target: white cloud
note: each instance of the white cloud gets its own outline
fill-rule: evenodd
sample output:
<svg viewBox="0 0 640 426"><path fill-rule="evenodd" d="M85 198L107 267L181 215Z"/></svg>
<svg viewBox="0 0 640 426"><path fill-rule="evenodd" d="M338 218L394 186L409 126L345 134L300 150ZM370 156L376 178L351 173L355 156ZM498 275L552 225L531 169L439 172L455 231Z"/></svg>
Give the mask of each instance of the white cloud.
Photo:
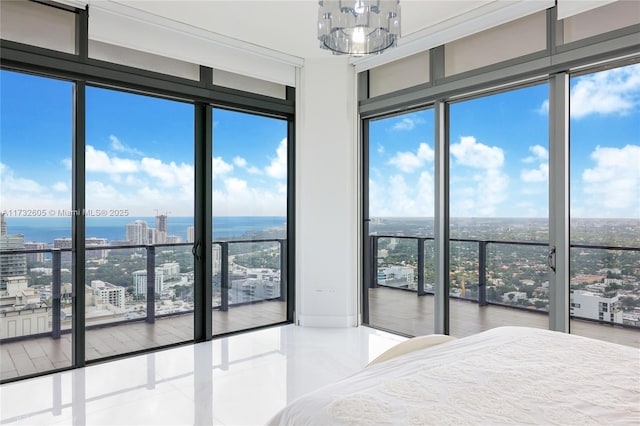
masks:
<svg viewBox="0 0 640 426"><path fill-rule="evenodd" d="M406 173L410 173L424 164L424 161L415 154L411 152L397 152L395 156L390 159L388 163L396 166L397 168Z"/></svg>
<svg viewBox="0 0 640 426"><path fill-rule="evenodd" d="M117 137L113 135L110 135L109 137L111 144L111 148L116 151L123 152L127 149L125 147Z"/></svg>
<svg viewBox="0 0 640 426"><path fill-rule="evenodd" d="M385 152L385 148L382 144L378 144L377 148L377 152L380 154L383 154Z"/></svg>
<svg viewBox="0 0 640 426"><path fill-rule="evenodd" d="M165 163L158 159L145 157L141 162L141 170L150 176L158 180L163 187L186 187L193 186L194 172L193 166L185 163L177 164L175 162Z"/></svg>
<svg viewBox="0 0 640 426"><path fill-rule="evenodd" d="M537 110L537 111L540 115L544 115L544 116L548 115L549 111L549 100L547 99L545 100L544 100Z"/></svg>
<svg viewBox="0 0 640 426"><path fill-rule="evenodd" d="M424 120L418 117L404 117L393 125L392 130L405 131L409 131L415 128L415 126L424 123Z"/></svg>
<svg viewBox="0 0 640 426"><path fill-rule="evenodd" d="M71 195L69 191L63 192L54 191L57 184L50 186L46 184L42 184L33 179L20 176L8 165L4 163L0 163L0 186L2 194L1 204L2 210L19 209L43 209L47 210L69 209L71 205Z"/></svg>
<svg viewBox="0 0 640 426"><path fill-rule="evenodd" d="M406 181L410 178L400 174L391 176L386 180L378 180L374 178L370 178L369 185L370 215L373 217L404 217L408 216L421 217L431 217L434 213L434 196L433 177L429 172L425 171L420 174L417 180Z"/></svg>
<svg viewBox="0 0 640 426"><path fill-rule="evenodd" d="M434 150L425 143L420 143L420 144L416 153L410 152L397 152L388 162L388 164L395 165L401 172L410 173L423 166L427 162L433 162L434 158Z"/></svg>
<svg viewBox="0 0 640 426"><path fill-rule="evenodd" d="M640 145L627 145L622 148L604 147L597 146L591 155L591 159L595 161L595 166L584 170L581 177L582 192L585 197L576 197L577 208L587 216L598 217L612 216L617 217L640 217Z"/></svg>
<svg viewBox="0 0 640 426"><path fill-rule="evenodd" d="M237 156L233 158L233 164L239 167L244 168L247 166L247 160L239 156Z"/></svg>
<svg viewBox="0 0 640 426"><path fill-rule="evenodd" d="M547 161L549 157L548 150L544 147L540 145L529 146L529 150L532 154L532 155L522 160L523 162L528 163L532 163L538 161Z"/></svg>
<svg viewBox="0 0 640 426"><path fill-rule="evenodd" d="M86 168L87 172L101 172L113 174L116 173L129 173L138 171L138 163L133 160L114 157L110 157L106 152L95 149L92 145L87 145L85 154Z"/></svg>
<svg viewBox="0 0 640 426"><path fill-rule="evenodd" d="M533 163L538 162L539 164L537 168L521 170L520 175L521 180L527 183L547 182L549 171L548 162L549 154L547 149L540 145L529 146L529 150L532 155L523 159L523 163ZM524 187L522 193L540 193L536 189L533 190L529 187Z"/></svg>
<svg viewBox="0 0 640 426"><path fill-rule="evenodd" d="M474 179L477 183L475 193L476 209L476 215L481 216L505 216L504 212L499 209L499 205L507 199L508 195L507 191L509 183L509 177L499 169L488 169L485 173L475 176Z"/></svg>
<svg viewBox="0 0 640 426"><path fill-rule="evenodd" d="M122 142L121 142L119 138L114 135L110 135L109 137L111 149L117 152L132 154L139 156L145 155L141 151L135 148L130 147Z"/></svg>
<svg viewBox="0 0 640 426"><path fill-rule="evenodd" d="M416 198L419 206L418 209L419 216L431 217L435 214L434 207L435 194L434 191L434 179L432 174L426 171L425 171L420 174L418 181Z"/></svg>
<svg viewBox="0 0 640 426"><path fill-rule="evenodd" d="M615 114L625 115L640 105L640 64L613 69L576 78L576 83L571 92L571 117L580 118L593 114L598 114L602 115Z"/></svg>
<svg viewBox="0 0 640 426"><path fill-rule="evenodd" d="M70 158L66 158L62 160L61 159L61 163L66 170L72 170L72 159Z"/></svg>
<svg viewBox="0 0 640 426"><path fill-rule="evenodd" d="M278 179L285 179L287 176L287 139L285 138L281 140L281 141L276 151L276 158L271 159L270 165L265 168L265 171L268 176Z"/></svg>
<svg viewBox="0 0 640 426"><path fill-rule="evenodd" d="M235 156L232 161L235 166L245 169L247 173L255 175L259 175L263 173L258 167L253 166L249 166L249 164L245 158L239 156Z"/></svg>
<svg viewBox="0 0 640 426"><path fill-rule="evenodd" d="M286 185L277 184L275 189L268 189L251 187L247 181L233 177L229 177L223 180L222 185L214 185L213 198L213 210L215 215L240 215L244 214L259 215L282 216L286 215Z"/></svg>
<svg viewBox="0 0 640 426"><path fill-rule="evenodd" d="M530 169L522 170L520 175L522 180L527 183L544 182L548 180L548 172L549 172L547 163L539 164L539 167L535 169Z"/></svg>
<svg viewBox="0 0 640 426"><path fill-rule="evenodd" d="M570 114L572 118L579 119L593 114L606 115L614 114L625 115L629 113L640 105L640 64L633 65L590 74L576 78L576 82L570 93ZM547 115L549 111L549 99L542 102L537 111L543 115Z"/></svg>
<svg viewBox="0 0 640 426"><path fill-rule="evenodd" d="M450 151L455 160L455 166L467 166L478 171L470 176L470 172L458 168L452 173L456 180L452 176L451 215L460 217L469 216L499 216L504 215L499 209L500 204L506 200L508 196L509 177L502 170L504 163L504 152L500 147L487 145L477 142L474 136L460 137L460 142L451 145Z"/></svg>
<svg viewBox="0 0 640 426"><path fill-rule="evenodd" d="M229 192L243 191L247 189L247 181L243 180L233 177L224 180L224 183L225 189Z"/></svg>
<svg viewBox="0 0 640 426"><path fill-rule="evenodd" d="M221 157L213 157L212 161L213 179L214 179L218 176L222 176L227 174L233 171L234 167L230 164L225 162Z"/></svg>
<svg viewBox="0 0 640 426"><path fill-rule="evenodd" d="M400 175L394 175L389 178L390 191L388 195L391 203L391 208L399 212L403 212L403 215L415 216L415 209L416 207L415 198L411 196L410 188L405 181L404 176Z"/></svg>
<svg viewBox="0 0 640 426"><path fill-rule="evenodd" d="M66 183L62 182L57 182L51 186L54 191L60 192L64 192L69 191L69 189Z"/></svg>
<svg viewBox="0 0 640 426"><path fill-rule="evenodd" d="M460 142L456 144L451 144L450 151L458 164L483 169L494 169L502 166L504 162L504 153L502 149L496 146L492 147L477 142L474 136L465 136L460 138Z"/></svg>
<svg viewBox="0 0 640 426"><path fill-rule="evenodd" d="M8 194L14 191L29 194L36 194L46 192L47 188L33 180L16 176L13 170L7 164L0 163L0 188L2 188L3 198L8 199L12 198ZM2 207L6 209L6 206Z"/></svg>

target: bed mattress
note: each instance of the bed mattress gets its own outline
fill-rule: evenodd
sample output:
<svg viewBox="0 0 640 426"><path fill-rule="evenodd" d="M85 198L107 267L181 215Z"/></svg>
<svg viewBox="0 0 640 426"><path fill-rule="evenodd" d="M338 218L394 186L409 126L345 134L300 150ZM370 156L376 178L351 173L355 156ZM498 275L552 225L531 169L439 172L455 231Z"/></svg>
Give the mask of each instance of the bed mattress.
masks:
<svg viewBox="0 0 640 426"><path fill-rule="evenodd" d="M522 327L502 327L414 352L371 366L348 378L302 397L290 404L271 420L271 425L324 425L423 424L446 425L483 424L547 424L578 425L601 424L640 424L640 350L634 348L558 332Z"/></svg>

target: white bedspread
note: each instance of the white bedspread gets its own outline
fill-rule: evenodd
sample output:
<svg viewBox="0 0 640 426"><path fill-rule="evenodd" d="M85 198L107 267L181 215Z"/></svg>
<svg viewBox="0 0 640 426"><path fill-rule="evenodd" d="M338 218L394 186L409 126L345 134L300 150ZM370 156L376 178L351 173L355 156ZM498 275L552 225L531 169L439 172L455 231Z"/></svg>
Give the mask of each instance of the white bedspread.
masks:
<svg viewBox="0 0 640 426"><path fill-rule="evenodd" d="M344 380L302 397L292 403L273 418L270 424L293 425L372 424L424 424L447 425L482 424L551 424L574 425L603 424L640 424L640 350L633 348L562 333L521 327L502 327L405 355L370 367Z"/></svg>

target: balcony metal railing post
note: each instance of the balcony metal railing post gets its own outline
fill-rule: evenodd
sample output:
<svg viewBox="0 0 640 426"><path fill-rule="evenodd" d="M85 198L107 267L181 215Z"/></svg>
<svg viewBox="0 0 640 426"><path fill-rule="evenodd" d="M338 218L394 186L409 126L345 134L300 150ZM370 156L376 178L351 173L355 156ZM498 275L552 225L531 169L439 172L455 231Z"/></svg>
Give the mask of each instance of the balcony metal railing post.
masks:
<svg viewBox="0 0 640 426"><path fill-rule="evenodd" d="M61 249L52 249L52 317L52 338L59 339L61 334Z"/></svg>
<svg viewBox="0 0 640 426"><path fill-rule="evenodd" d="M369 285L370 288L378 288L377 260L378 248L378 238L376 235L372 235L370 238L372 262L371 263L371 281Z"/></svg>
<svg viewBox="0 0 640 426"><path fill-rule="evenodd" d="M425 258L424 254L425 244L425 238L417 238L418 246L418 260L417 258L418 266L417 296L421 296L426 294L424 290L425 266Z"/></svg>
<svg viewBox="0 0 640 426"><path fill-rule="evenodd" d="M479 252L478 273L478 300L479 306L487 306L486 283L486 274L487 270L486 259L486 249L488 242L486 241L478 241Z"/></svg>
<svg viewBox="0 0 640 426"><path fill-rule="evenodd" d="M155 247L149 244L146 248L147 261L146 264L147 273L146 292L147 303L146 318L146 322L150 324L155 323Z"/></svg>
<svg viewBox="0 0 640 426"><path fill-rule="evenodd" d="M286 279L287 275L286 274L287 269L286 258L287 260L286 251L287 247L286 246L286 240L279 240L280 250L280 290L279 288L280 294L278 300L282 301L286 301L286 293L287 283Z"/></svg>
<svg viewBox="0 0 640 426"><path fill-rule="evenodd" d="M221 295L221 302L220 311L228 311L229 303L229 249L228 242L220 242L221 252Z"/></svg>

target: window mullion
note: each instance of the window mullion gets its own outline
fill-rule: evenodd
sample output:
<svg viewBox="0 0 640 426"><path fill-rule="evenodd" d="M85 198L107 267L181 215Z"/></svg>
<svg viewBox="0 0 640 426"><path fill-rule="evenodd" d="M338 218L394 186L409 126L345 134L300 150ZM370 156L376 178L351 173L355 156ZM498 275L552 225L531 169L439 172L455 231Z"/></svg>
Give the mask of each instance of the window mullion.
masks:
<svg viewBox="0 0 640 426"><path fill-rule="evenodd" d="M434 106L435 110L435 133L434 137L435 159L435 222L434 226L435 248L435 281L434 332L438 334L449 334L449 219L449 113L449 109L446 103L442 101L437 101Z"/></svg>
<svg viewBox="0 0 640 426"><path fill-rule="evenodd" d="M84 212L86 207L85 186L86 173L85 158L86 134L86 84L80 81L75 84L74 101L74 134L72 150L72 159L73 163L72 174L72 211L76 214L72 214L72 242L73 300L72 327L73 344L72 351L72 366L81 367L86 364L85 351L85 238L86 233Z"/></svg>
<svg viewBox="0 0 640 426"><path fill-rule="evenodd" d="M570 257L569 246L569 83L568 74L563 73L551 76L549 83L549 145L550 149L549 158L549 230L550 234L549 269L550 292L549 303L549 328L556 331L569 332L569 261Z"/></svg>

